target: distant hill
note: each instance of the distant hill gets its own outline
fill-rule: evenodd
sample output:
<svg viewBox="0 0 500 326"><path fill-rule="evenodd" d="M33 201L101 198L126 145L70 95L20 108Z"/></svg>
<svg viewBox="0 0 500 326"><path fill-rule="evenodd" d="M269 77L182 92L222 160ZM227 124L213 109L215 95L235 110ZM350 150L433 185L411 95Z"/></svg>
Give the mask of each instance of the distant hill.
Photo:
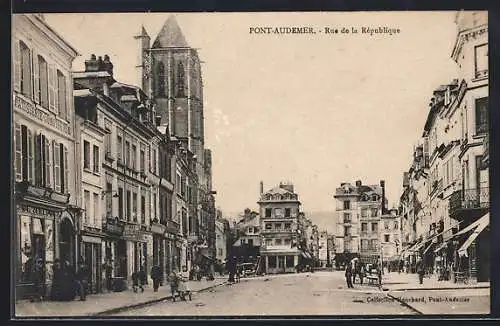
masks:
<svg viewBox="0 0 500 326"><path fill-rule="evenodd" d="M306 217L310 219L313 223L317 225L319 230L323 230L327 229L328 233L333 233L335 229L335 212L333 211L320 211L316 212L305 212Z"/></svg>

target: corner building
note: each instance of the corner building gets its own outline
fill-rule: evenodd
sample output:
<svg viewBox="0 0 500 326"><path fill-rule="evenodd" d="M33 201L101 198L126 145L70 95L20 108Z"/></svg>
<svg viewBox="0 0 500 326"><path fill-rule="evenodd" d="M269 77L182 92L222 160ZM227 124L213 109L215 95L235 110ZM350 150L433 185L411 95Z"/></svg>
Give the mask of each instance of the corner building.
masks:
<svg viewBox="0 0 500 326"><path fill-rule="evenodd" d="M54 31L44 20L42 15L28 14L12 15L12 64L13 138L12 169L15 211L13 218L14 232L14 253L16 258L15 271L16 299L21 299L31 295L34 290L31 273L35 261L41 259L45 267L45 281L46 295L50 293L53 261L58 258L75 266L77 254L77 231L79 220L78 200L75 187L74 168L77 162L75 158L75 129L71 72L72 63L78 52Z"/></svg>
<svg viewBox="0 0 500 326"><path fill-rule="evenodd" d="M301 204L296 193L295 194L293 184L280 183L280 185L262 194L258 203L260 207L261 225L261 245L260 252L263 263L265 274L293 273L297 270L294 268L298 265L301 252L298 247L299 240L298 225L298 217Z"/></svg>

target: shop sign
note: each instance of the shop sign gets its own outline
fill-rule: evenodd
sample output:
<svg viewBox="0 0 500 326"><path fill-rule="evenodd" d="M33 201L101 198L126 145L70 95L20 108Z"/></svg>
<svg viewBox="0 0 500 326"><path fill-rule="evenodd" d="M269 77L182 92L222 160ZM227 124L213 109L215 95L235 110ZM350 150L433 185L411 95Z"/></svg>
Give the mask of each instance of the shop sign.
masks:
<svg viewBox="0 0 500 326"><path fill-rule="evenodd" d="M160 224L152 224L151 227L151 232L155 234L161 234L165 233L165 226L164 226Z"/></svg>
<svg viewBox="0 0 500 326"><path fill-rule="evenodd" d="M49 210L44 208L34 207L26 205L19 205L19 208L18 213L23 214L27 214L33 217L52 218L56 219L56 211Z"/></svg>
<svg viewBox="0 0 500 326"><path fill-rule="evenodd" d="M82 241L88 243L94 243L101 244L101 239L99 238L92 237L90 236L82 235Z"/></svg>
<svg viewBox="0 0 500 326"><path fill-rule="evenodd" d="M46 112L37 107L32 103L19 96L16 95L14 101L14 106L15 110L24 112L26 114L37 120L45 125L48 125L68 135L71 135L71 131L70 124L60 119L58 119L53 115Z"/></svg>
<svg viewBox="0 0 500 326"><path fill-rule="evenodd" d="M123 230L123 228L119 225L113 224L108 222L108 223L105 224L105 230L109 233L118 234L122 234Z"/></svg>

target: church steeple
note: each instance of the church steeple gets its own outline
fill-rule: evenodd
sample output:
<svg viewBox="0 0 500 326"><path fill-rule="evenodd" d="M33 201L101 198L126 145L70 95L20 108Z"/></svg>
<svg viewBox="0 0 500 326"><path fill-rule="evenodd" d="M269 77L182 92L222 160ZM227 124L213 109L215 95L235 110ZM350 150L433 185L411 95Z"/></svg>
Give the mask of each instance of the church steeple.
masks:
<svg viewBox="0 0 500 326"><path fill-rule="evenodd" d="M181 30L174 16L172 15L167 19L154 42L152 48L159 48L182 47L189 47Z"/></svg>

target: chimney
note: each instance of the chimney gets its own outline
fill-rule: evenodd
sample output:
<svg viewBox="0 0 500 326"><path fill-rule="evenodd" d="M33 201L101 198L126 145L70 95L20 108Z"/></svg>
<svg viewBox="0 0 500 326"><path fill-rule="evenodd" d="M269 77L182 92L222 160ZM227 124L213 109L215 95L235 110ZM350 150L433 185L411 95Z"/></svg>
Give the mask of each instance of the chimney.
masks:
<svg viewBox="0 0 500 326"><path fill-rule="evenodd" d="M386 212L385 201L385 182L386 181L382 180L380 181L380 185L382 189L382 202L381 207L383 216Z"/></svg>
<svg viewBox="0 0 500 326"><path fill-rule="evenodd" d="M94 72L99 71L99 67L95 54L91 54L91 56L89 60L85 60L85 72Z"/></svg>
<svg viewBox="0 0 500 326"><path fill-rule="evenodd" d="M355 182L357 188L361 187L362 183L361 180L357 180L356 183Z"/></svg>
<svg viewBox="0 0 500 326"><path fill-rule="evenodd" d="M113 65L110 60L110 58L107 54L105 55L104 56L103 65L103 69L108 72L112 77L113 75Z"/></svg>
<svg viewBox="0 0 500 326"><path fill-rule="evenodd" d="M262 195L264 190L264 185L262 180L260 183L260 195Z"/></svg>

